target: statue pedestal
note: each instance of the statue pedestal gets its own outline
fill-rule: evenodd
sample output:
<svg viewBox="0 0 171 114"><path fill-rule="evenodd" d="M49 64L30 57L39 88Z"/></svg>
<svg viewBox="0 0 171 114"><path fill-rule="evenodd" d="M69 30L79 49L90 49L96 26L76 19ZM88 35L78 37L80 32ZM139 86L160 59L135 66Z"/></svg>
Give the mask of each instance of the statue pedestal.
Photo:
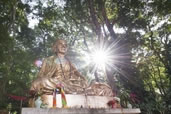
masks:
<svg viewBox="0 0 171 114"><path fill-rule="evenodd" d="M22 108L22 114L138 114L140 113L140 109L96 109L80 108L70 108L66 109L65 107L65 109L59 108L54 109L52 108L45 109L37 108Z"/></svg>
<svg viewBox="0 0 171 114"><path fill-rule="evenodd" d="M80 95L66 94L65 97L66 95L66 99L68 108L108 108L107 103L109 102L107 101L113 100L113 97L99 96L90 96ZM45 103L48 105L48 108L52 108L53 106L53 96L51 95L46 95L42 96L46 99L44 102ZM62 107L61 95L59 94L58 94L56 96L56 102L57 106L55 107L60 108Z"/></svg>
<svg viewBox="0 0 171 114"><path fill-rule="evenodd" d="M66 96L67 104L68 108L61 108L62 106L61 100L61 96L59 93L56 97L56 100L57 108L52 108L53 98L53 96L51 95L47 95L43 97L46 99L46 103L47 103L49 108L22 108L22 114L138 114L140 113L140 109L121 109L123 108L112 109L108 108L107 103L109 102L107 101L113 100L113 97L99 96L92 96L78 95L66 94Z"/></svg>

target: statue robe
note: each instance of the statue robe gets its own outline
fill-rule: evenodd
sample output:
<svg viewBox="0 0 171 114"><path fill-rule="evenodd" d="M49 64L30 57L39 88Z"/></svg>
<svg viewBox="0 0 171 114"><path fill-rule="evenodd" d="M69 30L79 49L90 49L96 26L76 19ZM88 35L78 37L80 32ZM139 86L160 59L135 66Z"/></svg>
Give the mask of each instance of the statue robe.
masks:
<svg viewBox="0 0 171 114"><path fill-rule="evenodd" d="M61 59L56 57L56 56L52 56L46 59L45 59L43 63L40 71L36 80L32 82L31 90L47 92L48 93L52 90L56 88L56 86L60 84L63 88L64 86L64 91L69 94L83 94L85 89L87 86L87 82L83 76L79 73L71 62L66 59Z"/></svg>

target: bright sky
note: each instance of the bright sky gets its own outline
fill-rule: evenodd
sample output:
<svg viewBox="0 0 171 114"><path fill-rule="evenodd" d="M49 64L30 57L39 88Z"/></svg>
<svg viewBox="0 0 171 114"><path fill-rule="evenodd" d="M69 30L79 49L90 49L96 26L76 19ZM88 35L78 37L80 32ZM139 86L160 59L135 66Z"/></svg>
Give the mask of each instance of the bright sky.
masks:
<svg viewBox="0 0 171 114"><path fill-rule="evenodd" d="M38 16L37 18L33 13L37 13L37 12L35 9L32 14L31 12L28 16L27 14L27 17L29 21L29 27L33 29L35 25L37 25L39 22L40 16L38 20ZM20 0L24 3L27 3L27 1L30 6L31 6L32 9L35 5L37 5L38 0L34 0L31 2L28 2L29 1L27 0ZM54 3L61 7L62 8L65 4L66 3L62 0L54 0ZM48 0L42 0L41 2L43 3L43 7L47 7L47 4Z"/></svg>

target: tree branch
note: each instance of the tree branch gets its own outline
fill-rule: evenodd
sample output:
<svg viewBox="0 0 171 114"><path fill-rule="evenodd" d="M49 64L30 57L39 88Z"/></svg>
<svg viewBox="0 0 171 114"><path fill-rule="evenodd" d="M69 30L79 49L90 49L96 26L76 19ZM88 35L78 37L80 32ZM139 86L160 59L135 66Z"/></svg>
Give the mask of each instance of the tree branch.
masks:
<svg viewBox="0 0 171 114"><path fill-rule="evenodd" d="M97 29L95 31L98 37L98 40L100 40L101 34L101 29L100 24L97 19L95 12L95 10L93 6L94 6L93 1L94 0L88 0L88 3L90 11L90 15L92 19L93 24L95 25L95 29Z"/></svg>
<svg viewBox="0 0 171 114"><path fill-rule="evenodd" d="M117 39L117 37L113 29L113 26L110 22L107 16L104 4L103 5L102 10L102 14L107 27L109 31L111 36L113 39Z"/></svg>

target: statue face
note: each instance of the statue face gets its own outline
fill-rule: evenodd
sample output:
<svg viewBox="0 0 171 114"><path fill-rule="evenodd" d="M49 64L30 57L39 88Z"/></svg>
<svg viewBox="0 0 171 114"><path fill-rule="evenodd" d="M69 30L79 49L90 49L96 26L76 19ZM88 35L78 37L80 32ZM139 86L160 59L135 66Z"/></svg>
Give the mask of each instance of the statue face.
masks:
<svg viewBox="0 0 171 114"><path fill-rule="evenodd" d="M65 40L58 40L57 45L57 53L64 54L67 52L67 44Z"/></svg>

